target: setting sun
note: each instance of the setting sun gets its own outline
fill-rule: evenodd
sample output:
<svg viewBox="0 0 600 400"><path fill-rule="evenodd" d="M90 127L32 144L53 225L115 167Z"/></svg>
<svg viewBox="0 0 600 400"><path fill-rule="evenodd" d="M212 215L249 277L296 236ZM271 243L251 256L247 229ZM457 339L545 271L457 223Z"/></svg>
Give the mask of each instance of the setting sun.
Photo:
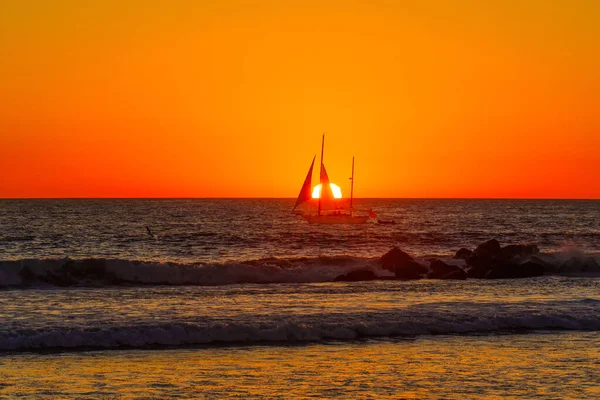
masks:
<svg viewBox="0 0 600 400"><path fill-rule="evenodd" d="M342 198L342 194L341 189L338 185L331 183L330 184L330 185L334 198ZM321 191L321 184L315 186L312 193L312 198L318 199L320 197Z"/></svg>

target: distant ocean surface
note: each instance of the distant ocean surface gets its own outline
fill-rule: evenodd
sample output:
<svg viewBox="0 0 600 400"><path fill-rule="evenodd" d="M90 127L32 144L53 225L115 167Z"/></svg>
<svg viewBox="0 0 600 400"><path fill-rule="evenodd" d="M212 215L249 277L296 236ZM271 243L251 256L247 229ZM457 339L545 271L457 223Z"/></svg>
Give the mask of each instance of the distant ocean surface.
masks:
<svg viewBox="0 0 600 400"><path fill-rule="evenodd" d="M344 255L359 257L378 257L395 244L415 256L452 255L460 247L472 247L494 237L502 243L537 243L541 250L552 252L575 249L585 252L600 251L600 201L536 200L450 200L386 199L356 200L356 207L364 209L373 209L381 220L396 222L390 225L372 224L353 226L311 225L291 213L293 199L162 199L76 200L0 200L0 260L45 257L96 258L193 263L236 261L273 257L284 258ZM146 226L150 228L154 237L149 236Z"/></svg>
<svg viewBox="0 0 600 400"><path fill-rule="evenodd" d="M93 399L109 396L214 397L229 395L245 398L309 396L355 398L371 396L381 398L472 398L508 396L535 398L592 398L600 396L600 277L596 275L559 274L523 279L443 281L439 280L354 282L332 282L337 275L359 268L373 267L381 255L395 245L423 261L433 256L448 261L461 246L471 249L492 237L505 244L536 243L543 255L560 261L575 257L600 261L600 201L534 200L358 200L358 208L373 209L381 220L395 223L348 226L311 225L291 213L292 199L130 200L0 200L0 395L49 397L72 395ZM80 262L94 274L98 265L130 283L114 285L104 276L99 280L80 279L60 288L51 281L31 280L32 275L52 274L70 262Z"/></svg>

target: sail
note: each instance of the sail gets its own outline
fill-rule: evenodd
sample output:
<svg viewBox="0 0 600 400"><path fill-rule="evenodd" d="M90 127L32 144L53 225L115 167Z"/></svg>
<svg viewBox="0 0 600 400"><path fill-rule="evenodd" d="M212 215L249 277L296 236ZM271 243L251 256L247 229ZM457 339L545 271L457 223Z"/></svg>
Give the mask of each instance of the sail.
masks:
<svg viewBox="0 0 600 400"><path fill-rule="evenodd" d="M330 182L324 164L321 166L320 181L321 185L320 204L320 210L333 210L337 209L337 207L330 184Z"/></svg>
<svg viewBox="0 0 600 400"><path fill-rule="evenodd" d="M311 182L314 164L316 156L315 155L312 162L301 189L294 207L293 209L297 208L300 205L308 201L312 198L312 191Z"/></svg>

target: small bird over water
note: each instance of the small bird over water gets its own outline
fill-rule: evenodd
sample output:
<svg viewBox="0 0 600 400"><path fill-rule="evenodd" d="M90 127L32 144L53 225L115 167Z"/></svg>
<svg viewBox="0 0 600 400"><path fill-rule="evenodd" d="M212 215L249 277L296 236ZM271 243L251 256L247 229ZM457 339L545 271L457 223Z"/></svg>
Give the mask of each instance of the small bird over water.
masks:
<svg viewBox="0 0 600 400"><path fill-rule="evenodd" d="M155 236L151 230L149 226L146 226L147 232L150 237L154 239L156 238Z"/></svg>

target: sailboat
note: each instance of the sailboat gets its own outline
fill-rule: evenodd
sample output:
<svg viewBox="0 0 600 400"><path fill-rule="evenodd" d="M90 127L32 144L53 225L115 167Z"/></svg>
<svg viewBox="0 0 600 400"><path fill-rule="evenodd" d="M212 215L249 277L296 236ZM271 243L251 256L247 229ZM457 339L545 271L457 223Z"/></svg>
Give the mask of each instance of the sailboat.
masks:
<svg viewBox="0 0 600 400"><path fill-rule="evenodd" d="M354 167L354 156L352 162L352 169L351 186L350 205L349 210L342 209L337 203L332 191L326 169L323 161L324 151L324 136L323 134L320 164L320 179L321 189L318 201L317 214L312 214L302 213L301 216L310 223L325 224L363 224L368 222L369 218L376 218L375 214L370 210L364 215L358 213L354 210L353 205ZM302 204L312 199L312 185L311 185L315 156L313 159L297 199L293 211Z"/></svg>

